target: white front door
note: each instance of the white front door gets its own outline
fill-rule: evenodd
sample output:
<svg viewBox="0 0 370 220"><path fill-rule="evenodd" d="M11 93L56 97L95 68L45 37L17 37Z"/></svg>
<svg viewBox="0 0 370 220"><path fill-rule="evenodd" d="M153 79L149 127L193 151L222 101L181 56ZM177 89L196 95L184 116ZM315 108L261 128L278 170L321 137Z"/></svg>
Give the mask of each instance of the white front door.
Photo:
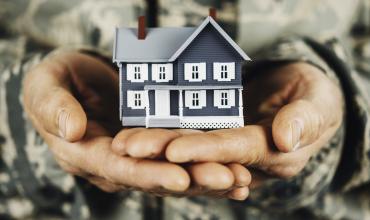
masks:
<svg viewBox="0 0 370 220"><path fill-rule="evenodd" d="M170 116L170 91L168 90L155 90L155 116L161 117L165 117Z"/></svg>

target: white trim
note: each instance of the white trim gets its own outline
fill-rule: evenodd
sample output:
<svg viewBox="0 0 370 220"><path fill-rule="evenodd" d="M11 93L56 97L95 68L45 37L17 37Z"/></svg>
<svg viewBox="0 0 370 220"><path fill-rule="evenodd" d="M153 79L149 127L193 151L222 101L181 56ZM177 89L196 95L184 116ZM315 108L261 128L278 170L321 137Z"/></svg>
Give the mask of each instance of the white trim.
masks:
<svg viewBox="0 0 370 220"><path fill-rule="evenodd" d="M193 116L189 117L183 117L180 121L180 128L184 128L203 129L207 129L226 128L232 128L243 127L244 125L244 121L243 117L235 116Z"/></svg>
<svg viewBox="0 0 370 220"><path fill-rule="evenodd" d="M206 94L206 90L196 90L192 91L185 91L185 107L187 107L190 109L201 109L204 107L206 107L206 98L207 100Z"/></svg>
<svg viewBox="0 0 370 220"><path fill-rule="evenodd" d="M122 72L123 64L121 63L120 62L118 66L119 68L119 117L122 122L122 117L123 115L122 116L123 106L123 96L122 77L123 77Z"/></svg>
<svg viewBox="0 0 370 220"><path fill-rule="evenodd" d="M127 64L126 69L127 80L133 82L143 82L146 80L148 80L148 64Z"/></svg>
<svg viewBox="0 0 370 220"><path fill-rule="evenodd" d="M179 114L180 120L183 116L183 90L179 90Z"/></svg>
<svg viewBox="0 0 370 220"><path fill-rule="evenodd" d="M171 63L167 63L165 64L152 64L152 80L156 82L168 82L171 80L173 80L173 64ZM162 71L160 71L162 67L163 69L164 67L164 72Z"/></svg>
<svg viewBox="0 0 370 220"><path fill-rule="evenodd" d="M185 63L184 66L184 80L188 80L190 82L200 82L204 80L206 80L206 63L204 62L200 62L202 63Z"/></svg>
<svg viewBox="0 0 370 220"><path fill-rule="evenodd" d="M230 81L235 79L235 62L214 62L213 65L213 79L219 81ZM226 70L222 69L225 68L226 68Z"/></svg>
<svg viewBox="0 0 370 220"><path fill-rule="evenodd" d="M242 93L243 89L238 89L239 93L239 117L243 117L243 95Z"/></svg>
<svg viewBox="0 0 370 220"><path fill-rule="evenodd" d="M148 95L148 91L142 90L128 90L127 93L127 107L131 108L132 109L144 109L147 105Z"/></svg>
<svg viewBox="0 0 370 220"><path fill-rule="evenodd" d="M172 62L176 60L181 54L191 43L210 22L213 26L224 38L240 55L244 60L251 60L245 52L232 40L229 36L217 23L212 17L208 16L203 22L193 33L182 45L172 56L169 60L169 62Z"/></svg>

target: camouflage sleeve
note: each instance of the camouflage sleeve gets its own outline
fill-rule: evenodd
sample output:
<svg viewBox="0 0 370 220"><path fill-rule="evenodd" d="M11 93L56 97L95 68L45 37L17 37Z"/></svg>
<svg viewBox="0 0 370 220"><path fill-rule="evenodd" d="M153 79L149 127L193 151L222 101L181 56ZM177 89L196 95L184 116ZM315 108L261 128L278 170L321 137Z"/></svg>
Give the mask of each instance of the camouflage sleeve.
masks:
<svg viewBox="0 0 370 220"><path fill-rule="evenodd" d="M296 210L311 204L321 195L326 192L331 184L339 162L344 138L343 125L331 140L322 148L320 152L312 157L302 172L297 176L288 180L275 180L269 181L262 187L251 193L250 202L255 205L273 211L285 210L284 212ZM245 69L246 79L253 77L253 73L252 69L265 67L267 65L300 61L309 63L319 68L332 80L339 85L339 81L337 76L333 69L306 43L304 39L292 37L287 39L280 40L262 50L254 56L254 60L251 65L247 65Z"/></svg>
<svg viewBox="0 0 370 220"><path fill-rule="evenodd" d="M114 28L120 26L135 26L138 15L144 15L146 11L145 0L124 0L126 1L117 0L99 1L95 0L91 1L85 0L63 1L52 0L48 1L30 0L14 0L10 1L0 1L0 28L9 32L21 33L36 41L49 46L58 46L81 45L98 47L107 50L111 50L113 39Z"/></svg>
<svg viewBox="0 0 370 220"><path fill-rule="evenodd" d="M370 177L370 146L369 142L370 136L370 123L369 119L370 113L369 102L370 86L370 67L367 70L356 68L351 64L361 65L357 62L362 62L362 67L368 65L370 56L366 57L363 53L360 59L354 59L347 51L344 43L334 39L319 43L311 39L297 38L290 38L278 42L256 54L255 65L270 63L304 61L316 66L321 69L336 83L341 87L345 100L346 105L344 122L336 134L322 150L311 159L301 174L291 180L285 181L278 180L269 182L266 186L251 195L251 201L257 206L278 210L298 210L308 209L317 216L332 219L342 218L355 219L365 219L369 209L360 208L369 203L369 198L359 198L369 194L365 191L357 190L353 192L356 188L369 183ZM333 207L346 211L338 212ZM370 45L368 36L365 41ZM352 196L359 196L355 201Z"/></svg>

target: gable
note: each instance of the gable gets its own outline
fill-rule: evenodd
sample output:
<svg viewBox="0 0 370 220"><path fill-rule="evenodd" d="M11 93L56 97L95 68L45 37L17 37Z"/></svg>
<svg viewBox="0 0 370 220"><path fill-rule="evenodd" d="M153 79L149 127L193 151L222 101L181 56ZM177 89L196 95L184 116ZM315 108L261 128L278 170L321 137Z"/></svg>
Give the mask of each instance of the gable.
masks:
<svg viewBox="0 0 370 220"><path fill-rule="evenodd" d="M203 21L203 22L194 32L181 46L173 55L169 60L171 62L177 59L184 51L187 47L192 44L197 37L209 27L217 32L222 38L225 44L227 44L232 47L235 52L237 52L242 59L246 60L250 60L250 59L245 53L228 35L217 23L217 22L212 19L214 18L208 17Z"/></svg>
<svg viewBox="0 0 370 220"><path fill-rule="evenodd" d="M179 56L178 59L182 62L197 62L204 61L208 63L217 62L226 62L243 61L244 59L240 55L223 37L217 30L210 25L207 25L200 34L196 36L193 40L191 44L186 47Z"/></svg>

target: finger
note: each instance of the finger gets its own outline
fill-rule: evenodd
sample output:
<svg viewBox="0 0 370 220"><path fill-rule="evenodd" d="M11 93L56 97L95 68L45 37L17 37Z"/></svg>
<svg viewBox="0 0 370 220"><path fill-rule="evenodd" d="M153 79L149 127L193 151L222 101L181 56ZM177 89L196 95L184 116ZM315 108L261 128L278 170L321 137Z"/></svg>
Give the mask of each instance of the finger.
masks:
<svg viewBox="0 0 370 220"><path fill-rule="evenodd" d="M206 162L204 161L225 163L236 162L243 164L258 164L263 162L272 144L270 130L262 126L252 125L241 128L233 129L226 129L208 132L202 134L198 134L182 136L172 141L168 146L166 150L166 157L169 161L179 163L189 162L193 161L198 162Z"/></svg>
<svg viewBox="0 0 370 220"><path fill-rule="evenodd" d="M237 188L228 193L228 197L231 199L241 201L246 200L249 194L249 188L247 187L239 187L241 188Z"/></svg>
<svg viewBox="0 0 370 220"><path fill-rule="evenodd" d="M127 154L127 141L130 136L141 131L145 130L145 128L133 128L131 129L124 129L117 134L114 138L112 144L112 151L119 155L123 155L122 156Z"/></svg>
<svg viewBox="0 0 370 220"><path fill-rule="evenodd" d="M167 146L169 142L181 135L179 133L171 130L161 129L145 129L131 135L131 136L126 139L126 149L129 156L137 158L157 158L162 157Z"/></svg>
<svg viewBox="0 0 370 220"><path fill-rule="evenodd" d="M125 187L112 183L109 182L103 178L95 176L86 177L88 178L86 179L91 183L93 184L100 189L106 192L112 193L115 192L121 191L125 189Z"/></svg>
<svg viewBox="0 0 370 220"><path fill-rule="evenodd" d="M117 184L148 190L159 189L163 189L176 192L181 192L186 190L190 184L190 180L189 176L185 170L179 166L174 164L159 161L143 160L126 157L120 157L115 155L111 160L105 162L107 165L102 168L100 174L104 176L109 180Z"/></svg>
<svg viewBox="0 0 370 220"><path fill-rule="evenodd" d="M216 163L211 163L205 162L207 163L201 163L190 165L187 169L191 178L192 182L194 186L199 188L203 191L216 190L223 190L228 189L233 186L235 179L234 175L229 168L223 165Z"/></svg>
<svg viewBox="0 0 370 220"><path fill-rule="evenodd" d="M248 186L251 182L251 175L250 173L245 166L243 166L237 163L231 163L233 164L228 164L227 166L232 172L235 178L234 185L238 187Z"/></svg>

